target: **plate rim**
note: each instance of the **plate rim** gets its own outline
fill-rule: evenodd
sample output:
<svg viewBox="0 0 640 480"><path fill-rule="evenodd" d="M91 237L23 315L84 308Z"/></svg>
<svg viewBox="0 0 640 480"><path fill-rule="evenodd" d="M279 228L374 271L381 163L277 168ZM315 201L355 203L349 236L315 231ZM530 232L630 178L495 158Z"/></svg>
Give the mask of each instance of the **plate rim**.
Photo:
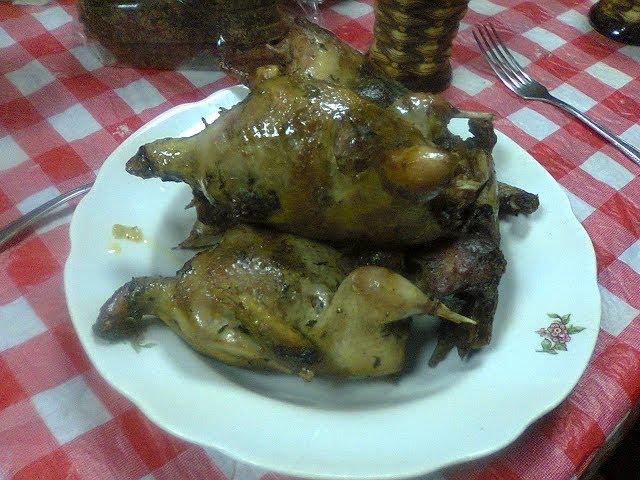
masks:
<svg viewBox="0 0 640 480"><path fill-rule="evenodd" d="M146 404L113 379L101 368L89 349L85 347L77 326L81 319L76 318L70 300L69 292L71 288L70 273L73 255L74 238L77 234L79 213L83 210L92 198L94 188L79 202L72 218L69 230L70 250L64 268L64 282L65 298L73 326L84 351L95 369L106 382L130 401L152 422L173 435L206 448L212 448L236 460L260 469L286 474L318 479L378 479L382 480L401 479L429 474L438 470L481 458L504 448L514 442L530 425L555 408L565 400L578 383L588 366L593 355L601 325L601 298L598 286L596 258L592 242L580 221L575 217L568 198L562 187L527 151L496 128L497 140L513 144L525 155L535 162L541 172L562 194L562 206L556 205L569 213L568 218L573 223L589 250L591 263L588 267L593 276L590 280L595 293L599 313L593 322L593 327L596 332L587 348L590 354L575 381L566 383L561 395L534 413L526 416L519 428L512 428L510 434L504 434L502 442L495 441L488 447L435 464L428 464L421 469L364 476L360 474L311 472L307 469L282 469L276 461L266 462L253 461L250 457L228 446L215 445L195 440L175 425L165 422ZM217 91L199 101L182 104L167 110L145 124L124 141L109 155L100 168L95 181L96 186L105 174L105 166L115 161L128 146L139 136L181 112L208 106L215 101L216 97L249 91L245 86L232 86ZM309 407L296 406L302 410ZM268 398L273 402L281 402Z"/></svg>

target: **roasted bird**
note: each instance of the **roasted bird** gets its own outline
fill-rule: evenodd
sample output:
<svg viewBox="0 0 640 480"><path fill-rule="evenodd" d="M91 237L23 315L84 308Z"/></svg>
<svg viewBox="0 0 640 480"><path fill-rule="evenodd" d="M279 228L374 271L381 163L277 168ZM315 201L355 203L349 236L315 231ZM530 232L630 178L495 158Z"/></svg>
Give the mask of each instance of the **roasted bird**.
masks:
<svg viewBox="0 0 640 480"><path fill-rule="evenodd" d="M361 54L311 22L300 21L280 44L272 48L274 65L258 65L248 60L227 67L254 88L246 101L221 114L219 119L196 136L185 139L163 139L142 147L126 166L129 172L144 178L156 176L166 180L185 181L193 188L200 221L223 230L234 223L256 223L317 239L333 241L357 240L384 245L418 244L444 236L456 236L465 225L478 194L490 176L490 161L482 150L471 156L467 148L454 148L455 141L446 127L452 117L465 117L477 125L477 142L494 142L490 115L472 112L460 112L439 97L411 92L399 83L373 70ZM257 57L264 63L265 54Z"/></svg>
<svg viewBox="0 0 640 480"><path fill-rule="evenodd" d="M317 374L345 377L374 377L397 373L403 368L410 316L422 313L431 314L456 323L473 321L450 310L440 302L425 294L408 280L386 268L375 266L356 266L353 258L327 245L292 235L256 230L250 227L237 227L226 232L217 246L199 253L182 268L175 277L136 278L119 289L103 307L93 330L98 336L112 340L133 336L143 330L149 316L159 318L199 352L228 364L297 374L308 379Z"/></svg>
<svg viewBox="0 0 640 480"><path fill-rule="evenodd" d="M464 227L477 196L489 177L491 168L484 155L468 155L462 150L445 151L424 137L421 132L394 112L362 97L345 87L298 75L281 75L259 83L244 101L221 114L215 122L193 137L159 140L143 147L127 164L127 171L144 178L153 177L186 182L193 188L199 220L222 230L239 223L261 224L310 238L338 242L355 240L382 245L401 245L422 243L447 235L456 235Z"/></svg>

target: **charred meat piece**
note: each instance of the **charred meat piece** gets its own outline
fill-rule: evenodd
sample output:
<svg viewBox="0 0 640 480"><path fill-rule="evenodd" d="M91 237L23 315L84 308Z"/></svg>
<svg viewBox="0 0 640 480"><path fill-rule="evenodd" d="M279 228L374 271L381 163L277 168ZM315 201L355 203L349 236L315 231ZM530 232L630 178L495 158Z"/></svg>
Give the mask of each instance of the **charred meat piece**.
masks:
<svg viewBox="0 0 640 480"><path fill-rule="evenodd" d="M499 182L498 187L499 213L500 219L512 215L518 215L520 214L529 215L535 212L539 207L539 200L538 195L531 193L517 187L505 183Z"/></svg>
<svg viewBox="0 0 640 480"><path fill-rule="evenodd" d="M444 324L440 326L438 344L429 363L434 365L441 361L452 348L457 347L459 354L463 357L473 350L481 348L489 344L491 337L493 319L498 301L498 286L506 265L503 255L495 242L481 234L474 234L457 239L438 243L408 255L407 276L423 289L440 299L449 306L476 320L476 325L450 327Z"/></svg>
<svg viewBox="0 0 640 480"><path fill-rule="evenodd" d="M471 351L487 345L491 337L493 318L498 303L498 286L506 264L500 249L500 235L498 223L498 190L491 151L493 144L489 136L482 135L465 140L453 139L459 145L454 148L466 148L471 155L486 161L490 176L480 192L464 230L459 237L408 248L406 254L407 276L422 289L430 292L447 304L467 313L473 312L476 323L468 328L441 324L437 346L430 360L431 365L437 364L455 346L462 358ZM475 127L493 131L482 119Z"/></svg>

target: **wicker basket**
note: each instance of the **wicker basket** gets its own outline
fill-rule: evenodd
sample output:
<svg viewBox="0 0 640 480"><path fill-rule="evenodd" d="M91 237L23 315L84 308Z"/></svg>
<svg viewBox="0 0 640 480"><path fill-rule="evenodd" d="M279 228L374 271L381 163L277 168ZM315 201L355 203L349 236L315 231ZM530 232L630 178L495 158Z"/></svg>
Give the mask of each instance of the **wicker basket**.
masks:
<svg viewBox="0 0 640 480"><path fill-rule="evenodd" d="M468 0L377 0L375 10L374 41L369 53L371 61L389 75L415 90L435 92L443 90L449 84L451 77L450 55L452 42L457 32L459 24L467 9Z"/></svg>

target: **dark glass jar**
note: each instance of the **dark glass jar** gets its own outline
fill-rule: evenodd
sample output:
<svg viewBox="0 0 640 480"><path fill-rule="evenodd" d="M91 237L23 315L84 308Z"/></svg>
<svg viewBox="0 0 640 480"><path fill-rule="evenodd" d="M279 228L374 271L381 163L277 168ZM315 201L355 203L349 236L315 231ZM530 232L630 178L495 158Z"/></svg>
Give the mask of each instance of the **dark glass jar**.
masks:
<svg viewBox="0 0 640 480"><path fill-rule="evenodd" d="M443 90L449 85L451 78L451 70L450 59L452 42L458 30L459 24L467 9L468 0L376 0L375 12L374 42L369 52L369 57L373 64L411 89L418 91L438 92Z"/></svg>
<svg viewBox="0 0 640 480"><path fill-rule="evenodd" d="M640 0L601 0L591 8L589 17L592 25L598 32L605 36L621 43L636 45L640 45Z"/></svg>

